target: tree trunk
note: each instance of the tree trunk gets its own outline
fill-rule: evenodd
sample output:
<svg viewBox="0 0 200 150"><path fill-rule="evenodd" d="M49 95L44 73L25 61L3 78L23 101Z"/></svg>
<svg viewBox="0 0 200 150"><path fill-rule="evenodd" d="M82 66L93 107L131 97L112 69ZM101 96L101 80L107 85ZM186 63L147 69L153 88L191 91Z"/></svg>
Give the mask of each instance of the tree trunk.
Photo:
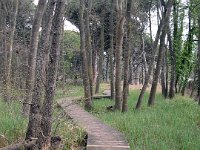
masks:
<svg viewBox="0 0 200 150"><path fill-rule="evenodd" d="M161 63L163 56L164 47L165 43L166 31L163 31L167 29L165 28L163 28L163 29L160 41L160 45L158 55L157 61L156 68L153 78L153 81L151 89L149 98L148 102L148 106L150 106L154 104L156 91L158 82L159 75L160 73Z"/></svg>
<svg viewBox="0 0 200 150"><path fill-rule="evenodd" d="M89 78L88 69L87 53L85 45L85 37L86 37L85 33L84 24L84 20L83 18L85 6L84 5L84 0L80 0L80 12L79 16L80 22L80 33L81 45L80 49L81 49L82 58L83 66L82 64L83 76L84 91L85 95L85 108L89 110L93 109L92 108L92 104L91 91Z"/></svg>
<svg viewBox="0 0 200 150"><path fill-rule="evenodd" d="M48 3L48 5L45 13L43 17L43 21L41 35L38 47L37 60L36 65L35 82L34 86L32 99L31 103L32 103L29 116L29 122L26 137L26 139L28 139L32 137L36 137L39 131L38 127L34 125L39 125L41 121L41 114L40 114L42 99L43 101L44 87L46 78L45 74L45 69L46 65L44 61L45 61L45 52L48 47L50 41L49 40L52 23L53 15L54 10L55 6L57 0L49 0Z"/></svg>
<svg viewBox="0 0 200 150"><path fill-rule="evenodd" d="M160 72L161 64L161 63L163 52L165 45L165 39L167 31L167 25L169 22L171 10L172 4L172 0L169 0L168 3L167 7L166 8L166 13L167 11L166 16L164 22L164 26L162 32L162 34L160 40L160 45L158 55L156 69L154 74L153 81L151 89L149 98L148 102L148 106L150 106L154 104L156 91L157 89L157 85Z"/></svg>
<svg viewBox="0 0 200 150"><path fill-rule="evenodd" d="M171 62L171 71L170 84L169 93L168 97L171 99L174 98L175 94L175 87L176 71L176 63L175 52L173 48L172 41L171 32L168 24L168 36L167 34L169 45L170 60Z"/></svg>
<svg viewBox="0 0 200 150"><path fill-rule="evenodd" d="M115 109L121 111L122 107L122 102L121 79L121 65L122 49L123 41L124 31L124 27L125 17L123 15L123 4L121 0L117 0L117 16L117 22L116 39L116 47L115 51L116 63L116 69L115 90Z"/></svg>
<svg viewBox="0 0 200 150"><path fill-rule="evenodd" d="M23 103L22 114L24 115L28 115L30 108L30 104L32 96L32 93L34 85L35 76L36 60L38 44L39 35L39 31L41 24L43 16L43 15L46 5L47 0L39 0L36 11L35 10L35 15L32 28L31 35L29 54L28 66L28 70L26 88L26 95Z"/></svg>
<svg viewBox="0 0 200 150"><path fill-rule="evenodd" d="M10 20L10 24L8 41L7 42L8 46L6 50L6 54L4 58L5 61L4 66L5 67L4 70L5 77L4 80L4 90L3 95L4 101L9 102L11 97L10 98L11 92L11 71L12 59L13 49L14 35L16 27L16 20L18 12L18 7L19 3L18 0L14 0L16 1L13 1L13 8L12 13L13 13Z"/></svg>
<svg viewBox="0 0 200 150"><path fill-rule="evenodd" d="M146 74L144 84L143 86L137 101L136 107L134 108L139 109L141 106L141 104L146 90L148 85L149 81L154 65L155 56L157 49L158 42L160 38L161 33L163 29L164 23L164 21L167 16L167 14L170 14L168 9L164 14L163 12L162 18L158 27L158 29L156 35L155 40L152 47L152 58L151 58L149 67L147 75Z"/></svg>
<svg viewBox="0 0 200 150"><path fill-rule="evenodd" d="M165 73L166 77L165 75L166 86L165 86L166 88L165 91L166 89L165 94L165 98L167 98L168 94L169 87L168 82L168 76L169 78L168 73L169 69L168 68L168 49L166 49L165 54L165 66L166 70L165 68Z"/></svg>
<svg viewBox="0 0 200 150"><path fill-rule="evenodd" d="M101 17L102 19L101 31L100 36L101 45L100 47L98 57L99 55L98 66L98 73L96 85L95 94L99 93L100 88L100 84L102 80L103 72L103 65L104 49L104 15L103 13Z"/></svg>
<svg viewBox="0 0 200 150"><path fill-rule="evenodd" d="M190 86L191 91L190 96L192 98L195 90L196 88L196 78L197 80L196 76L197 78L196 74L197 72L195 68L194 73L194 79L191 83L191 88Z"/></svg>
<svg viewBox="0 0 200 150"><path fill-rule="evenodd" d="M110 83L111 99L113 99L114 101L115 97L115 84L114 80L115 82L114 69L114 60L113 62L114 57L113 53L114 49L114 9L115 7L114 0L112 0L112 1L111 5L112 3L110 18L110 42L109 57L109 66L110 70L109 75L110 73L109 77L110 75Z"/></svg>
<svg viewBox="0 0 200 150"><path fill-rule="evenodd" d="M126 44L126 48L124 50L124 74L123 91L123 99L122 108L122 112L127 112L128 108L127 100L128 96L129 86L129 66L130 58L131 42L130 43L131 35L131 12L132 0L128 0L127 3L126 19L127 21L127 29Z"/></svg>
<svg viewBox="0 0 200 150"><path fill-rule="evenodd" d="M50 51L47 73L45 91L45 95L43 105L41 112L42 116L41 123L41 131L40 136L38 141L39 143L39 148L45 149L50 149L51 135L52 118L53 108L53 101L55 93L56 86L56 82L58 67L58 62L60 54L60 48L62 32L63 24L63 20L65 9L65 0L58 0L56 5L55 14L53 19L52 28L51 35L52 33L52 41Z"/></svg>
<svg viewBox="0 0 200 150"><path fill-rule="evenodd" d="M92 65L92 51L91 40L90 25L90 15L92 4L92 0L86 0L85 18L85 34L86 34L85 38L86 42L85 42L87 55L88 65L88 70L89 80L91 95L91 100L93 96L93 72L92 68L93 70Z"/></svg>
<svg viewBox="0 0 200 150"><path fill-rule="evenodd" d="M198 90L197 94L199 97L198 105L199 104L200 106L200 15L199 13L198 20L198 30L199 28L198 33L198 67L199 65L198 70Z"/></svg>
<svg viewBox="0 0 200 150"><path fill-rule="evenodd" d="M96 39L97 39L96 35L97 37L97 32L95 31L93 31L93 36L92 37L93 45L92 43L93 48L91 49L93 49L92 56L93 54L92 58L92 62L93 70L92 68L93 72L93 85L97 84L96 83L97 77L98 76L97 73L97 45L96 47L97 44Z"/></svg>
<svg viewBox="0 0 200 150"><path fill-rule="evenodd" d="M162 94L165 98L166 96L166 87L165 74L165 55L162 60L162 64L161 68L162 66L161 73L161 80ZM164 52L163 53L164 55Z"/></svg>

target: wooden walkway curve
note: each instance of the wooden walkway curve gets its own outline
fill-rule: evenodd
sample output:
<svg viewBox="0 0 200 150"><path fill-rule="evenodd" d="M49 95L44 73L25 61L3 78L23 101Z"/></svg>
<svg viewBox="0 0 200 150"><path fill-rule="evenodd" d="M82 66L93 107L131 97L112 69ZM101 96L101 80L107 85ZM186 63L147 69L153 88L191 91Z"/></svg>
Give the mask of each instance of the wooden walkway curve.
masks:
<svg viewBox="0 0 200 150"><path fill-rule="evenodd" d="M123 134L109 126L105 124L97 118L84 110L84 109L77 104L76 105L76 100L82 99L79 97L75 97L77 98L67 98L60 101L58 103L64 110L70 118L81 127L85 129L88 135L86 149L89 150L130 150L130 147L128 143L125 139Z"/></svg>

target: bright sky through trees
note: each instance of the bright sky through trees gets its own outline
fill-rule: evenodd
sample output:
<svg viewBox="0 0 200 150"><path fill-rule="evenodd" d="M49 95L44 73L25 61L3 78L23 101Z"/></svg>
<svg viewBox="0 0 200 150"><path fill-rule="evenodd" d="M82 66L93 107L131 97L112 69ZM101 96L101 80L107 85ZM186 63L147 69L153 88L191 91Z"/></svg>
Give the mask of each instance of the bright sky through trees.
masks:
<svg viewBox="0 0 200 150"><path fill-rule="evenodd" d="M67 20L65 20L64 29L67 30L71 30L77 32L79 32L78 28L72 24L72 23ZM34 0L34 4L37 5L38 4L38 0Z"/></svg>

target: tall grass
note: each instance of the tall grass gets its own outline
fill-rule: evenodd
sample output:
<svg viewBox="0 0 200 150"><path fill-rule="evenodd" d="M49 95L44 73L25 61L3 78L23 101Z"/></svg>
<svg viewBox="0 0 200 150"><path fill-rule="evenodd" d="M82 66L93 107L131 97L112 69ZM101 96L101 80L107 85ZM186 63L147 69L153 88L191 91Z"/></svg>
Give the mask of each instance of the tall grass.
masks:
<svg viewBox="0 0 200 150"><path fill-rule="evenodd" d="M130 93L129 101L128 102L129 106L129 110L127 113L115 112L107 112L105 108L109 105L113 105L115 103L113 101L106 99L99 101L94 101L94 114L100 118L107 123L116 128L120 131L124 133L127 139L130 143L131 149L136 150L134 149L142 150L140 149L151 150L157 149L160 150L175 150L179 149L192 150L200 149L200 108L194 101L187 97L178 96L173 100L163 99L161 95L157 93L155 106L151 107L146 107L147 99L143 103L142 110L136 111L133 109L135 106L139 91L135 91ZM148 94L146 94L144 99L148 98Z"/></svg>
<svg viewBox="0 0 200 150"><path fill-rule="evenodd" d="M24 134L26 130L27 124L27 119L23 118L21 115L20 110L21 112L21 107L20 103L16 102L8 103L2 102L4 101L0 99L0 133L1 135L6 137L8 141L9 144L15 142L17 142L23 140L25 134Z"/></svg>
<svg viewBox="0 0 200 150"><path fill-rule="evenodd" d="M86 133L83 129L78 126L74 124L72 120L68 119L64 112L64 111L59 108L56 108L54 112L52 132L52 136L57 136L57 135L61 136L62 140L62 149L65 150L73 149L75 150L81 147L84 147L85 141L84 142L86 134Z"/></svg>
<svg viewBox="0 0 200 150"><path fill-rule="evenodd" d="M18 101L14 101L10 103L5 103L1 98L0 101L0 136L4 136L8 142L8 144L16 143L24 140L27 127L28 123L28 118L22 117L21 112L22 108L22 104ZM84 143L84 139L86 135L85 131L81 128L77 126L71 121L67 118L63 111L58 108L54 109L53 119L52 136L57 135L61 136L62 140L62 149L66 150L71 149L78 149L78 147L83 145ZM58 88L56 92L55 99L63 98L65 97L82 96L83 94L83 88L80 86L73 86L69 85L71 86L66 86L63 88Z"/></svg>

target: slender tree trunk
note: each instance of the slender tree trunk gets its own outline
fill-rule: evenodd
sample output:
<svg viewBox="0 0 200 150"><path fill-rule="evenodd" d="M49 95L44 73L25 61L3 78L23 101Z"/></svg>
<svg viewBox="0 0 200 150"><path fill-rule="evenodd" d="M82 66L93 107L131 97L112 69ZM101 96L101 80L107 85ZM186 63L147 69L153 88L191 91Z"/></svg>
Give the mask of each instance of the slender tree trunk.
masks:
<svg viewBox="0 0 200 150"><path fill-rule="evenodd" d="M26 87L26 95L23 103L22 114L24 115L28 115L30 108L30 104L32 96L32 93L34 85L35 76L36 60L38 44L39 36L39 31L41 24L44 11L46 7L47 0L39 0L36 11L35 10L35 15L33 23L32 31L31 35L29 55L28 66L28 71Z"/></svg>
<svg viewBox="0 0 200 150"><path fill-rule="evenodd" d="M106 52L106 60L105 65L106 63L105 76L105 82L108 83L109 79L109 72L108 74L109 70L109 56Z"/></svg>
<svg viewBox="0 0 200 150"><path fill-rule="evenodd" d="M84 20L83 18L85 6L84 4L84 0L80 0L80 12L79 16L80 22L80 36L81 42L81 46L80 50L81 49L82 58L83 66L82 64L83 76L84 91L85 95L85 108L89 110L93 109L92 108L92 104L91 91L88 71L88 67L87 54L85 43L85 38L86 36L84 26Z"/></svg>
<svg viewBox="0 0 200 150"><path fill-rule="evenodd" d="M124 31L124 27L125 17L123 15L123 4L121 0L117 0L117 12L118 16L117 21L116 40L116 47L115 51L116 59L116 71L115 88L115 92L116 90L115 97L115 109L121 111L122 107L122 102L121 79L122 72L121 69L121 65L122 49L123 41Z"/></svg>
<svg viewBox="0 0 200 150"><path fill-rule="evenodd" d="M127 112L128 108L127 100L128 96L129 88L129 68L130 56L131 44L130 40L131 38L131 12L132 0L128 0L127 3L127 10L126 14L127 26L127 31L126 44L126 48L124 50L124 74L123 91L123 99L122 108L122 112Z"/></svg>
<svg viewBox="0 0 200 150"><path fill-rule="evenodd" d="M165 68L165 74L166 76L165 77L166 85L165 98L167 98L168 94L169 87L168 82L168 77L169 79L168 73L169 69L168 68L168 49L166 49L165 54L165 66L166 70Z"/></svg>
<svg viewBox="0 0 200 150"><path fill-rule="evenodd" d="M92 68L93 72L93 85L97 84L96 83L97 77L97 48L96 43L97 45L96 38L97 34L96 31L93 31L93 37L92 35L93 45L92 43L93 49L92 47L93 51L92 56L93 54L92 58L92 62L93 70Z"/></svg>
<svg viewBox="0 0 200 150"><path fill-rule="evenodd" d="M150 7L148 11L148 15L149 25L150 34L151 44L153 44L153 40L152 31L152 27L151 16L151 12L152 0L151 0Z"/></svg>
<svg viewBox="0 0 200 150"><path fill-rule="evenodd" d="M115 97L115 84L114 80L115 82L114 69L114 60L113 62L114 58L113 52L114 50L114 9L115 7L114 0L112 0L111 6L112 5L111 9L110 20L110 42L109 57L109 66L110 70L109 74L110 78L110 83L111 99L113 99L114 101Z"/></svg>
<svg viewBox="0 0 200 150"><path fill-rule="evenodd" d="M167 16L167 14L169 14L168 10L167 12L163 13L162 18L158 27L158 29L156 35L155 40L152 47L152 52L151 56L152 56L149 67L147 75L146 74L144 84L143 86L137 101L136 107L134 108L139 109L141 106L141 104L145 93L148 85L151 74L154 66L155 56L157 48L158 42L160 38L161 33L163 29L164 23L164 21Z"/></svg>
<svg viewBox="0 0 200 150"><path fill-rule="evenodd" d="M164 28L163 26L162 34L160 40L160 46L158 54L156 69L154 74L153 81L151 89L149 98L148 102L148 106L150 106L154 104L156 91L157 87L158 80L160 72L161 62L164 49L165 45L165 39L167 32L167 25L169 21L170 17L171 10L172 4L172 0L169 0L166 9L167 10L166 17L164 21Z"/></svg>
<svg viewBox="0 0 200 150"><path fill-rule="evenodd" d="M35 82L34 86L32 99L31 103L32 103L29 116L29 121L27 130L26 139L28 139L32 137L37 137L40 127L39 127L41 120L41 114L40 114L42 99L43 101L44 87L46 78L45 74L45 69L46 65L44 61L45 61L45 50L50 46L48 46L50 41L49 40L50 36L50 32L52 24L53 14L55 6L57 0L49 0L48 3L48 5L45 13L43 17L43 21L41 35L38 47L37 60L36 65Z"/></svg>
<svg viewBox="0 0 200 150"><path fill-rule="evenodd" d="M162 94L165 98L166 96L166 86L165 73L165 62L166 64L165 59L165 54L162 60L162 64L161 68L162 66L161 71L161 80ZM163 54L165 53L164 51Z"/></svg>
<svg viewBox="0 0 200 150"><path fill-rule="evenodd" d="M164 31L165 30L167 29L165 27L163 31L162 33L160 41L160 46L157 60L156 69L153 77L153 81L151 89L149 98L148 102L148 106L150 106L154 104L156 91L158 82L159 75L160 73L161 63L163 56L164 47L165 43L166 31Z"/></svg>
<svg viewBox="0 0 200 150"><path fill-rule="evenodd" d="M198 33L198 67L199 65L198 70L198 90L197 95L199 96L199 100L198 104L200 105L200 15L199 13L198 20L198 30L199 28Z"/></svg>
<svg viewBox="0 0 200 150"><path fill-rule="evenodd" d="M60 54L60 48L62 32L63 24L63 20L65 8L65 0L56 0L58 1L56 6L54 18L53 19L52 30L51 35L52 33L52 41L50 51L50 55L48 65L46 81L45 94L43 105L41 113L42 114L41 125L41 131L39 139L39 148L44 149L48 149L50 148L51 140L51 133L52 121L53 105L53 101L55 93L56 86L56 82L58 67L58 62Z"/></svg>
<svg viewBox="0 0 200 150"><path fill-rule="evenodd" d="M129 84L132 84L133 82L133 67L132 62L133 64L132 56L130 56L129 69L129 74L130 72L129 77Z"/></svg>
<svg viewBox="0 0 200 150"><path fill-rule="evenodd" d="M196 81L197 77L196 79L196 73L197 73L195 69L194 72L194 79L191 85L191 89L190 87L191 91L190 96L192 99L196 86Z"/></svg>
<svg viewBox="0 0 200 150"><path fill-rule="evenodd" d="M14 35L16 27L16 20L18 12L18 7L19 3L18 0L16 0L12 2L13 4L13 9L12 11L13 13L10 20L10 29L9 29L10 31L7 44L8 44L7 50L7 54L4 59L5 59L5 64L4 62L5 66L3 67L5 67L4 74L5 72L4 85L4 90L3 95L4 101L9 102L11 97L10 98L11 92L11 69L12 61L13 47Z"/></svg>
<svg viewBox="0 0 200 150"><path fill-rule="evenodd" d="M100 47L98 57L99 55L98 68L98 74L97 78L96 87L95 94L99 93L100 88L100 84L102 80L103 72L103 59L104 55L103 57L104 53L104 15L103 13L101 17L102 19L101 31L100 36L101 45Z"/></svg>
<svg viewBox="0 0 200 150"><path fill-rule="evenodd" d="M143 55L142 53L143 60L144 72L145 78L147 76L148 68L146 57L145 46L144 38L144 34L141 35L142 45L142 51ZM142 83L144 83L143 81Z"/></svg>
<svg viewBox="0 0 200 150"><path fill-rule="evenodd" d="M86 7L85 12L85 34L86 34L85 38L86 42L85 43L86 47L85 47L87 52L88 68L89 82L90 84L91 98L93 97L93 77L92 62L92 51L91 40L90 25L90 15L92 4L92 0L86 0L85 2L86 6L85 4Z"/></svg>
<svg viewBox="0 0 200 150"><path fill-rule="evenodd" d="M176 71L176 63L175 52L173 48L172 42L171 31L169 27L169 24L168 26L168 36L167 34L169 45L170 60L171 62L171 69L170 84L169 93L168 97L171 99L173 99L175 95L175 87Z"/></svg>

